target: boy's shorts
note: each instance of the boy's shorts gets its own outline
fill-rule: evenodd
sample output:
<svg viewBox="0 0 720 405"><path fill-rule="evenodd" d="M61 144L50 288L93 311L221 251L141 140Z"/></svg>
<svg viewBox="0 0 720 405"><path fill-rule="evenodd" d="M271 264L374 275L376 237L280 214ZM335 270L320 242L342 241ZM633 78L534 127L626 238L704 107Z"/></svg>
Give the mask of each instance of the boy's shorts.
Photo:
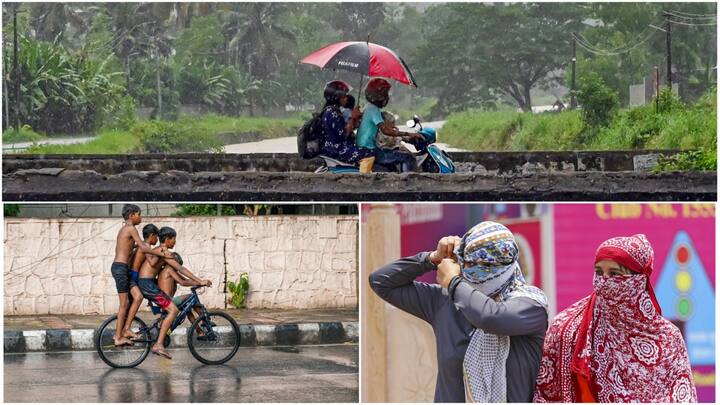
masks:
<svg viewBox="0 0 720 405"><path fill-rule="evenodd" d="M113 262L111 266L111 273L115 281L117 293L128 293L131 287L129 270L129 266L125 263Z"/></svg>
<svg viewBox="0 0 720 405"><path fill-rule="evenodd" d="M177 296L174 296L172 300L175 305L179 307L186 299L190 297L190 295L181 295Z"/></svg>
<svg viewBox="0 0 720 405"><path fill-rule="evenodd" d="M166 309L171 305L172 299L159 288L156 283L154 278L139 278L138 285L144 297L161 308Z"/></svg>
<svg viewBox="0 0 720 405"><path fill-rule="evenodd" d="M139 276L139 272L132 269L130 269L129 274L130 274L130 278L131 286L131 288L133 284L136 285L138 285Z"/></svg>

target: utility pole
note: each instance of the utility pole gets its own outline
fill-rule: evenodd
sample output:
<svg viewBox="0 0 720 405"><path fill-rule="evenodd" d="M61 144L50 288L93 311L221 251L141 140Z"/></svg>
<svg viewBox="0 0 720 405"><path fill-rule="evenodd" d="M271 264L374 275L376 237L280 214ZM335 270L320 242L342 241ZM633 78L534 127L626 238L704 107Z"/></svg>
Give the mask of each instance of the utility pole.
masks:
<svg viewBox="0 0 720 405"><path fill-rule="evenodd" d="M663 28L650 24L648 26L655 29L666 33L666 57L667 67L666 65L667 73L667 85L672 91L672 69L671 40L671 23L670 16L667 12L663 11L662 15L665 17L666 21L665 28Z"/></svg>
<svg viewBox="0 0 720 405"><path fill-rule="evenodd" d="M656 115L659 111L659 89L660 85L659 82L660 78L659 69L656 65L654 68L655 78L655 88L656 92L655 103L655 109Z"/></svg>
<svg viewBox="0 0 720 405"><path fill-rule="evenodd" d="M666 19L666 25L665 29L666 35L666 46L667 68L667 84L668 88L672 91L672 72L671 67L672 63L671 46L671 34L672 36L671 27L670 15L663 11L663 15Z"/></svg>
<svg viewBox="0 0 720 405"><path fill-rule="evenodd" d="M575 90L576 80L576 46L577 40L573 32L573 45L572 50L573 54L572 59L572 69L571 84L571 88L570 95L571 93L570 108L575 110L576 106Z"/></svg>
<svg viewBox="0 0 720 405"><path fill-rule="evenodd" d="M18 49L17 26L17 5L13 10L13 35L14 39L13 62L13 76L15 83L15 104L14 102L15 110L14 118L15 124L15 128L19 133L20 125L20 108L19 110L20 102L20 83L21 81L18 75Z"/></svg>

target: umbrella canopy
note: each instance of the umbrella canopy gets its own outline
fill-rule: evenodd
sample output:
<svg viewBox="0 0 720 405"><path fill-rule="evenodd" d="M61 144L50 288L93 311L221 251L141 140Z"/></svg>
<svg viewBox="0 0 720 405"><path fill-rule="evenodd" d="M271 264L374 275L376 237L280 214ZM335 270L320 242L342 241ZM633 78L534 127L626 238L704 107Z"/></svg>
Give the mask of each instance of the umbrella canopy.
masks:
<svg viewBox="0 0 720 405"><path fill-rule="evenodd" d="M383 46L367 42L339 42L327 46L314 52L302 59L301 63L314 65L326 69L339 69L358 73L372 77L383 77L393 79L403 84L417 86L412 74L404 61L391 50Z"/></svg>

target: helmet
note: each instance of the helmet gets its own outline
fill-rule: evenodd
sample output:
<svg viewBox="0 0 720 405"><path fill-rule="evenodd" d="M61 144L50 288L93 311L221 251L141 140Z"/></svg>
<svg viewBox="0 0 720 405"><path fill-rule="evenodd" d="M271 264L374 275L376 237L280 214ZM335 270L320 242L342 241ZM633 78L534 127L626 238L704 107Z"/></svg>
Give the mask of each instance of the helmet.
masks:
<svg viewBox="0 0 720 405"><path fill-rule="evenodd" d="M326 84L324 91L324 97L326 101L330 104L335 104L339 103L340 97L347 96L351 89L351 87L345 82L341 80L334 80Z"/></svg>
<svg viewBox="0 0 720 405"><path fill-rule="evenodd" d="M386 106L389 101L389 92L392 86L387 80L380 78L374 78L368 82L367 86L365 90L365 94L367 101L371 103L376 105L381 108Z"/></svg>

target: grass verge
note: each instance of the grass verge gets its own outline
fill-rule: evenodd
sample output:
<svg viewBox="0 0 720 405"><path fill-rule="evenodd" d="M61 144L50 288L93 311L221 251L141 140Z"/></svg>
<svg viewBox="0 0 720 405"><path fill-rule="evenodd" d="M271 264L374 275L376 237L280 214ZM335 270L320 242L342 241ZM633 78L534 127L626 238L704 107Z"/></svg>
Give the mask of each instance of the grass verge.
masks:
<svg viewBox="0 0 720 405"><path fill-rule="evenodd" d="M254 133L258 139L268 139L294 135L297 129L305 122L301 115L289 118L239 117L228 117L212 114L199 117L184 117L177 121L139 121L127 130L102 130L94 140L83 144L33 146L25 151L30 154L116 154L154 152L177 152L219 150L221 135ZM197 142L202 137L205 142ZM202 149L209 144L209 149ZM187 131L193 132L188 136ZM2 139L5 143L5 134Z"/></svg>
<svg viewBox="0 0 720 405"><path fill-rule="evenodd" d="M659 113L654 103L622 111L614 116L609 126L601 128L588 128L584 125L580 111L567 111L559 113L532 114L509 111L468 111L452 114L448 119L441 132L441 141L455 147L474 151L584 150L682 149L698 151L694 153L685 153L665 162L659 169L672 170L714 170L717 165L717 105L715 89L711 89L695 103L685 104L676 98L661 100Z"/></svg>

